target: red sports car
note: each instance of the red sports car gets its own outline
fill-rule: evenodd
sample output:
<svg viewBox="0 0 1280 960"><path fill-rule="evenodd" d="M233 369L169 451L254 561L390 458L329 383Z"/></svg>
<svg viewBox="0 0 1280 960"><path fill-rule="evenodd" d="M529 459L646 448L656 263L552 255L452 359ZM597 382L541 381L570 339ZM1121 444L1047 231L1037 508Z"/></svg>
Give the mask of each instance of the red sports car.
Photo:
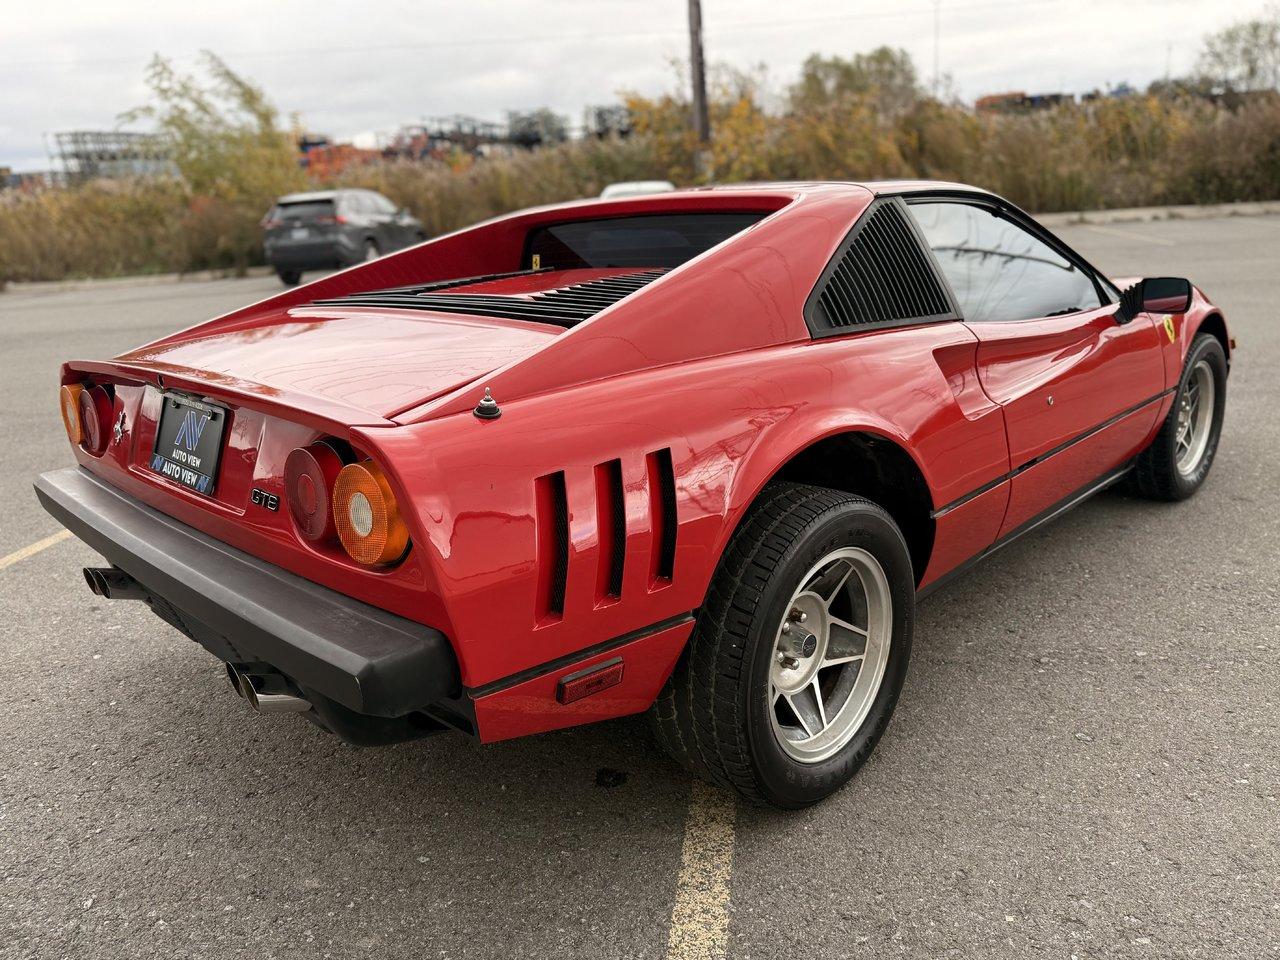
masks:
<svg viewBox="0 0 1280 960"><path fill-rule="evenodd" d="M1144 497L1183 499L1203 484L1218 448L1232 344L1222 313L1184 279L1109 279L1016 207L984 191L951 183L757 184L558 205L505 216L297 288L106 361L73 361L62 367L61 409L79 467L43 474L35 485L42 504L111 564L84 572L96 595L139 600L224 662L233 688L260 712L298 711L352 743L384 743L452 729L489 742L648 710L659 742L688 770L758 802L796 808L825 797L853 775L883 733L905 681L916 600L999 548L1117 480Z"/></svg>

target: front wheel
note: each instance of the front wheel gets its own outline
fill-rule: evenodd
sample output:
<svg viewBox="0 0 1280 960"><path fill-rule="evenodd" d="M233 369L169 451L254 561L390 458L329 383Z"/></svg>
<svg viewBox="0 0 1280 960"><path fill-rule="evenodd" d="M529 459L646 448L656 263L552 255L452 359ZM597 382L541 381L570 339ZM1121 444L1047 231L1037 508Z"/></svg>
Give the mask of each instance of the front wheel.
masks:
<svg viewBox="0 0 1280 960"><path fill-rule="evenodd" d="M1149 498L1174 501L1189 498L1204 483L1214 460L1219 443L1226 403L1227 368L1226 355L1221 343L1213 335L1202 333L1191 344L1171 409L1152 443L1137 459L1129 485L1134 492Z"/></svg>
<svg viewBox="0 0 1280 960"><path fill-rule="evenodd" d="M906 675L914 617L914 581L908 548L897 526L882 508L864 499L828 489L791 483L776 483L767 488L735 536L719 566L686 653L654 707L651 720L660 741L684 767L759 804L799 808L825 798L846 782L867 759L890 719Z"/></svg>
<svg viewBox="0 0 1280 960"><path fill-rule="evenodd" d="M283 285L288 286L295 286L300 282L302 274L300 270L283 269L277 269L277 275Z"/></svg>

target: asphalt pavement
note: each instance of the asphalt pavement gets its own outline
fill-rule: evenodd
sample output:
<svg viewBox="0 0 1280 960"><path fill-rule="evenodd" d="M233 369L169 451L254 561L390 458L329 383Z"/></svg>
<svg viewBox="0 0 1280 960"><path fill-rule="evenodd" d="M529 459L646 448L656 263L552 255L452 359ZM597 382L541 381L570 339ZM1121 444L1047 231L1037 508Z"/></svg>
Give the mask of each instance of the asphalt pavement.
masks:
<svg viewBox="0 0 1280 960"><path fill-rule="evenodd" d="M1108 492L999 554L921 605L911 672L894 721L870 762L837 797L805 812L780 814L728 803L719 846L690 841L692 784L655 751L639 718L482 747L454 735L378 750L352 750L297 717L258 718L227 691L217 662L137 604L99 601L86 591L79 570L96 556L72 538L25 553L59 528L37 505L30 486L35 473L71 463L56 404L57 364L66 357L103 357L275 291L274 278L0 294L0 559L0 602L0 958L529 957L869 957L1254 958L1280 954L1280 415L1280 216L1068 227L1059 231L1104 270L1119 275L1189 275L1223 307L1239 343L1220 454L1205 489L1183 505L1152 504ZM681 924L723 912L728 927L710 938L672 936L673 906L686 895ZM718 903L693 881L705 852L726 857Z"/></svg>

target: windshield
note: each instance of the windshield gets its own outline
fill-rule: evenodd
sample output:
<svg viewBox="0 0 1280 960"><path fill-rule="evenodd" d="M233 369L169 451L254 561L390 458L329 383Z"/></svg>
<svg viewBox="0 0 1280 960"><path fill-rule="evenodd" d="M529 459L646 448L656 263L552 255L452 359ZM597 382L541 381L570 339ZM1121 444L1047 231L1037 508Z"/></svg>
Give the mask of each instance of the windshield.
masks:
<svg viewBox="0 0 1280 960"><path fill-rule="evenodd" d="M332 217L334 213L334 203L330 200L278 204L271 215L271 219L278 220L313 220L323 217Z"/></svg>

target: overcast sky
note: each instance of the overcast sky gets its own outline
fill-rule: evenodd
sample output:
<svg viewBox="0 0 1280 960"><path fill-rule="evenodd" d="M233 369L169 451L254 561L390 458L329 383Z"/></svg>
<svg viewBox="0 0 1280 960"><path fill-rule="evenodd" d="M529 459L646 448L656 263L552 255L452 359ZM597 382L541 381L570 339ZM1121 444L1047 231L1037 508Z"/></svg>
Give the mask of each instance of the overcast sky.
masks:
<svg viewBox="0 0 1280 960"><path fill-rule="evenodd" d="M70 3L53 0L0 0L0 164L23 170L48 168L44 135L71 129L112 129L120 112L144 102L143 67L156 51L190 68L199 49L209 48L264 87L283 113L300 113L307 129L342 138L393 130L402 123L456 112L500 120L506 110L549 106L579 121L583 105L612 101L621 90L658 93L673 85L672 60L687 57L686 0L475 0L413 3L406 0L217 0L205 3L116 0ZM1125 81L1138 85L1191 67L1204 34L1263 10L1263 0L941 0L940 65L964 99L1006 90L1079 92ZM764 63L773 86L782 90L810 52L848 55L884 44L908 49L926 83L933 74L933 0L702 0L707 60L745 67Z"/></svg>

